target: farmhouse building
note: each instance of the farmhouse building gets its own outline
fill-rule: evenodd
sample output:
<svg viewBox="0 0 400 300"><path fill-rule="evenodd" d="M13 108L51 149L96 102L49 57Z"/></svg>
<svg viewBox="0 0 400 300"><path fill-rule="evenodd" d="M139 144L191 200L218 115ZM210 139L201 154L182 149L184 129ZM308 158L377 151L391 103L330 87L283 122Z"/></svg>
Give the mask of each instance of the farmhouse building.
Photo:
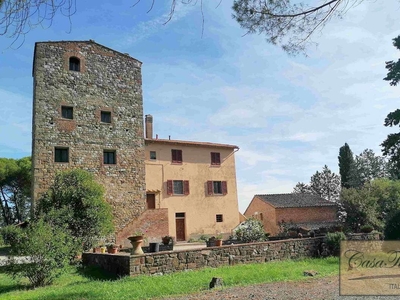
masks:
<svg viewBox="0 0 400 300"><path fill-rule="evenodd" d="M310 229L316 229L320 227L328 227L336 224L337 220L337 208L335 203L326 200L316 195L306 194L298 194L293 193L289 194L277 194L255 195L249 205L244 214L247 217L253 217L258 219L263 223L265 231L269 233L273 236L278 234L280 230L279 224L283 222Z"/></svg>
<svg viewBox="0 0 400 300"><path fill-rule="evenodd" d="M145 157L147 205L148 209L168 208L169 232L179 241L186 240L191 237L197 237L203 234L215 235L221 233L230 234L232 229L239 224L239 216L236 179L235 159L234 155L238 148L234 145L200 142L174 140L153 138L152 129L152 116L146 115Z"/></svg>
<svg viewBox="0 0 400 300"><path fill-rule="evenodd" d="M147 230L147 236L159 239L163 235L173 235L179 240L185 240L196 234L206 234L227 233L239 223L234 154L238 147L233 145L158 139L153 137L151 116L146 120L147 138L143 132L143 111L141 61L91 41L79 41L39 42L35 44L33 67L34 90L33 105L32 161L33 165L33 204L50 187L57 172L68 169L80 168L93 173L97 181L105 187L105 198L112 206L116 231L116 243L123 243L135 230L142 229Z"/></svg>

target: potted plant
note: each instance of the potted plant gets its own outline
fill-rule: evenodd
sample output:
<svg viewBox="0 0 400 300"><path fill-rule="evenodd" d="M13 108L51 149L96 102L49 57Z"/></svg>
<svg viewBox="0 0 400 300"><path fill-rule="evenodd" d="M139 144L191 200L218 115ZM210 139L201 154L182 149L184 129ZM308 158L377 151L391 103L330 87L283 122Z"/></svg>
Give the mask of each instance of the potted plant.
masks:
<svg viewBox="0 0 400 300"><path fill-rule="evenodd" d="M118 247L117 245L113 243L110 243L106 245L107 249L107 252L111 254L116 254L118 251Z"/></svg>
<svg viewBox="0 0 400 300"><path fill-rule="evenodd" d="M162 238L162 243L165 245L169 245L172 240L172 237L168 235L164 236Z"/></svg>
<svg viewBox="0 0 400 300"><path fill-rule="evenodd" d="M106 249L107 249L103 244L100 248L100 253L106 253Z"/></svg>
<svg viewBox="0 0 400 300"><path fill-rule="evenodd" d="M215 246L222 246L222 242L223 240L222 241L222 237L223 239L222 234L218 234L215 238Z"/></svg>
<svg viewBox="0 0 400 300"><path fill-rule="evenodd" d="M370 233L374 230L373 226L367 224L362 226L361 227L360 229L362 233Z"/></svg>

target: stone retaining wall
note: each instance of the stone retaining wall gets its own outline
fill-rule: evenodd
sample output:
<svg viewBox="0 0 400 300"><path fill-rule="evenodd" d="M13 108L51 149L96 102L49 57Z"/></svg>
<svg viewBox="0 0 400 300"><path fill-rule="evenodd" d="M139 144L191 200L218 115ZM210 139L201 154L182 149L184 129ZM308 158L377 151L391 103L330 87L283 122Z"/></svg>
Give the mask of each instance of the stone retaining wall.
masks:
<svg viewBox="0 0 400 300"><path fill-rule="evenodd" d="M316 257L322 238L307 238L305 239L293 239L287 240L222 246L220 247L212 247L187 251L172 251L152 253L136 256L122 253L114 254L84 253L82 257L84 265L97 265L111 273L121 276L135 276L143 274L166 274L178 271L197 269L205 267L217 267L226 265L230 265L254 263L262 263L275 260L295 259L307 257Z"/></svg>
<svg viewBox="0 0 400 300"><path fill-rule="evenodd" d="M211 247L187 251L169 251L153 253L146 253L143 255L134 256L127 253L111 254L89 253L84 253L82 257L84 266L93 265L98 265L103 269L113 274L120 276L135 276L143 274L166 274L178 271L197 269L205 267L215 267L240 264L261 263L277 260L294 259L309 257L317 257L321 250L321 244L325 237L316 237L314 238L301 238L254 243L230 245L226 245L219 247ZM348 236L348 240L379 240L379 234L355 234Z"/></svg>

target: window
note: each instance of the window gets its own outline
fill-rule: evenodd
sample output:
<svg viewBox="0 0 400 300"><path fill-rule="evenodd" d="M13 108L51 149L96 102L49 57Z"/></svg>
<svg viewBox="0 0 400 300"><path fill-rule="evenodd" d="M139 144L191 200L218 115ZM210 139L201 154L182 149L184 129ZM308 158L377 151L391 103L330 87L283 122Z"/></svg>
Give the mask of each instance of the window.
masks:
<svg viewBox="0 0 400 300"><path fill-rule="evenodd" d="M211 165L220 165L220 153L215 152L211 152Z"/></svg>
<svg viewBox="0 0 400 300"><path fill-rule="evenodd" d="M69 149L67 148L57 148L56 146L55 151L55 162L69 163Z"/></svg>
<svg viewBox="0 0 400 300"><path fill-rule="evenodd" d="M217 214L216 217L216 222L223 222L223 215L221 214Z"/></svg>
<svg viewBox="0 0 400 300"><path fill-rule="evenodd" d="M167 194L170 195L189 195L189 181L185 180L168 180L167 183Z"/></svg>
<svg viewBox="0 0 400 300"><path fill-rule="evenodd" d="M227 193L227 182L225 181L207 181L207 194L210 195L226 195Z"/></svg>
<svg viewBox="0 0 400 300"><path fill-rule="evenodd" d="M73 107L67 106L61 106L61 114L62 118L69 119L73 119Z"/></svg>
<svg viewBox="0 0 400 300"><path fill-rule="evenodd" d="M106 123L111 123L111 112L109 111L101 111L101 122Z"/></svg>
<svg viewBox="0 0 400 300"><path fill-rule="evenodd" d="M156 160L156 151L150 151L150 160Z"/></svg>
<svg viewBox="0 0 400 300"><path fill-rule="evenodd" d="M69 70L74 71L80 72L80 59L76 57L70 57L69 60Z"/></svg>
<svg viewBox="0 0 400 300"><path fill-rule="evenodd" d="M182 150L179 150L173 149L171 150L172 156L172 163L182 163Z"/></svg>
<svg viewBox="0 0 400 300"><path fill-rule="evenodd" d="M185 218L185 213L175 213L175 217L178 218Z"/></svg>
<svg viewBox="0 0 400 300"><path fill-rule="evenodd" d="M116 151L114 150L104 150L103 153L103 163L106 164L116 164Z"/></svg>

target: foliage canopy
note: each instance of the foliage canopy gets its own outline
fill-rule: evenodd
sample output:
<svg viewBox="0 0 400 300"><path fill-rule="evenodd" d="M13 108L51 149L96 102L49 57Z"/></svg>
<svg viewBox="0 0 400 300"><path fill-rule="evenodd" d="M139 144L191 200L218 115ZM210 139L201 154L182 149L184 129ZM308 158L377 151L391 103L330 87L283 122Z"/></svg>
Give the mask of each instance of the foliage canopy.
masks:
<svg viewBox="0 0 400 300"><path fill-rule="evenodd" d="M66 227L79 244L86 250L90 249L99 239L112 233L114 229L112 216L111 207L104 199L104 190L102 186L95 181L92 174L84 170L77 169L63 172L57 174L53 184L48 191L40 198L34 214L38 217L42 217L54 226Z"/></svg>

